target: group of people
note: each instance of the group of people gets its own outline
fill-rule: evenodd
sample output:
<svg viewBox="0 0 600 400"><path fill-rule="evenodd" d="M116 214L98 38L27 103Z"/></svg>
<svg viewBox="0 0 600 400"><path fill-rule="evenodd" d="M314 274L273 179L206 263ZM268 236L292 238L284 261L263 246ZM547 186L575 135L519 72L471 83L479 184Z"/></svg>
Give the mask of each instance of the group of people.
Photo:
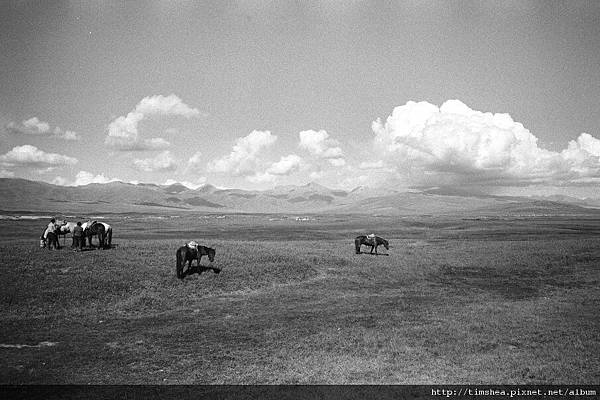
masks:
<svg viewBox="0 0 600 400"><path fill-rule="evenodd" d="M79 220L73 228L71 233L73 241L72 244L72 248L76 251L81 251L85 243L84 230L80 221ZM48 233L55 233L60 232L61 225L57 224L55 218L52 218L49 223L43 235L43 240L46 241Z"/></svg>

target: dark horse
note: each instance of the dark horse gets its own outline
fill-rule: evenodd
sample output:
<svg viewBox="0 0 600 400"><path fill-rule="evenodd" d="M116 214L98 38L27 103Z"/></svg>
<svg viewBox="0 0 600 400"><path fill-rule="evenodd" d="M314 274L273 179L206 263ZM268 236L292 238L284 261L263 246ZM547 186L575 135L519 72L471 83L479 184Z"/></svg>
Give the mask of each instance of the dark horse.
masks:
<svg viewBox="0 0 600 400"><path fill-rule="evenodd" d="M85 223L84 232L84 241L87 236L89 244L89 247L93 247L92 242L92 237L97 235L99 243L99 248L104 249L105 247L105 243L107 232L104 224L100 222L95 221L90 223Z"/></svg>
<svg viewBox="0 0 600 400"><path fill-rule="evenodd" d="M182 279L191 272L192 267L191 265L193 260L196 259L197 261L197 266L200 270L200 260L203 255L207 255L211 263L214 261L215 253L215 249L199 245L195 248L191 248L186 245L181 247L177 250L176 257L177 262L176 267L177 277ZM188 268L185 274L183 273L184 266L187 261L188 263ZM217 273L221 270L213 268L213 272Z"/></svg>
<svg viewBox="0 0 600 400"><path fill-rule="evenodd" d="M355 243L355 248L356 254L361 254L361 245L371 246L370 254L373 254L374 249L377 256L377 246L382 245L389 251L389 245L388 241L376 235L374 238L368 238L366 235L356 236Z"/></svg>
<svg viewBox="0 0 600 400"><path fill-rule="evenodd" d="M40 238L40 243L43 245L40 247L47 247L49 251L50 250L51 250L53 246L55 249L60 249L60 243L59 245L58 235L54 232L48 232L47 236L46 234L46 239L44 239L44 234L43 232Z"/></svg>

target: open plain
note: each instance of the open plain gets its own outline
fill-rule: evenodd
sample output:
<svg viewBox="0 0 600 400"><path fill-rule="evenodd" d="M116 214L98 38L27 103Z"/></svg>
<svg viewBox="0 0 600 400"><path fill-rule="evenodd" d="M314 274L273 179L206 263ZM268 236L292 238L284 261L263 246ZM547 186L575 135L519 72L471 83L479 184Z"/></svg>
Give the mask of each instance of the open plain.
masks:
<svg viewBox="0 0 600 400"><path fill-rule="evenodd" d="M587 216L466 218L459 216L370 217L355 215L311 215L297 221L296 216L255 214L192 214L165 216L146 214L108 214L102 216L114 227L113 248L75 253L68 246L56 252L38 248L38 239L47 220L5 220L0 236L0 383L156 384L193 383L221 384L334 383L408 384L413 383L592 383L600 381L600 217L594 212ZM221 274L197 270L180 281L175 274L175 249L192 239L217 249L213 266L221 269ZM353 237L373 231L390 240L391 248L382 255L354 254Z"/></svg>

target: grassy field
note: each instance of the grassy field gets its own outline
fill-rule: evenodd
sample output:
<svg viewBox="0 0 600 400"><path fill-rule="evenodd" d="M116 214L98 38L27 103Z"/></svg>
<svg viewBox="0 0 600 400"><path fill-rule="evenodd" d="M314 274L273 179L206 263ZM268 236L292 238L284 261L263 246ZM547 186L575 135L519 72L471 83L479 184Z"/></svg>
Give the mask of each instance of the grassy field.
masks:
<svg viewBox="0 0 600 400"><path fill-rule="evenodd" d="M160 218L132 214L106 216L114 228L113 249L76 253L67 248L49 252L38 248L38 238L46 221L4 221L6 229L0 232L0 355L0 383L136 383L208 383L212 384L287 383L403 383L574 383L587 384L600 382L600 218L518 218L466 219L455 217L428 217L412 218L319 216L305 223L272 215L189 216ZM217 249L214 265L223 271L194 273L179 281L175 275L175 250L191 238ZM391 240L388 256L354 255L353 237L372 230Z"/></svg>

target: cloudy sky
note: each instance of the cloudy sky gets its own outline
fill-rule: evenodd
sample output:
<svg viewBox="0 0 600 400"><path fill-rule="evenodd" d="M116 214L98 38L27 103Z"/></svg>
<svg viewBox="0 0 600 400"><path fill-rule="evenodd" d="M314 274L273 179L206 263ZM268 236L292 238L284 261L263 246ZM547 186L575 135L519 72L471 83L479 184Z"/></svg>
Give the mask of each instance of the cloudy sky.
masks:
<svg viewBox="0 0 600 400"><path fill-rule="evenodd" d="M395 187L452 186L505 194L562 193L600 198L600 1L585 1L232 1L60 2L10 0L3 3L0 18L0 175L71 185L114 180L161 183L179 181L193 187L208 182L221 187L261 188L314 181L335 188L351 188L360 185Z"/></svg>

